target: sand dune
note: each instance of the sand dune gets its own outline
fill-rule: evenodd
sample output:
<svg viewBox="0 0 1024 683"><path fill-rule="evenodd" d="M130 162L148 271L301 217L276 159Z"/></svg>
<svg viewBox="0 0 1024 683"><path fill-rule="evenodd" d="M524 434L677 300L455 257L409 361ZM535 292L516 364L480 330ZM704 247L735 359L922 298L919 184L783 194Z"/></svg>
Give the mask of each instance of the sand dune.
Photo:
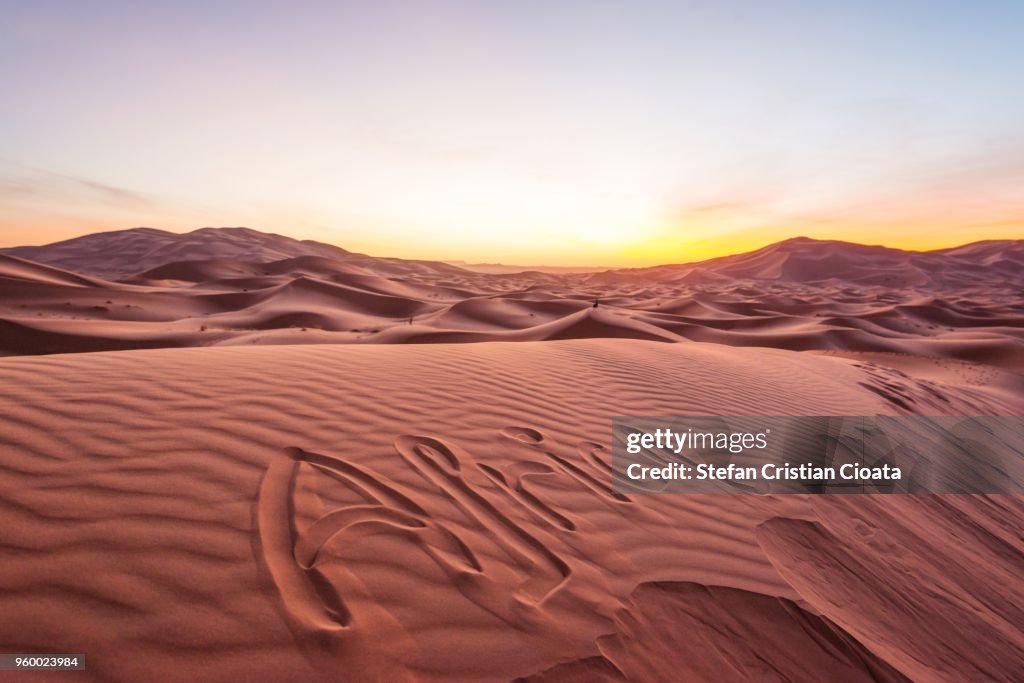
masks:
<svg viewBox="0 0 1024 683"><path fill-rule="evenodd" d="M47 266L17 257L0 254L0 280L4 285L4 291L9 292L13 288L22 283L29 283L60 285L75 287L104 287L109 285L96 279L83 276L56 268Z"/></svg>
<svg viewBox="0 0 1024 683"><path fill-rule="evenodd" d="M1016 681L1024 663L1023 502L1014 496L729 496L625 495L610 492L609 423L614 414L1024 415L1024 304L1019 243L984 243L924 254L801 239L707 263L599 273L474 273L441 263L376 258L248 230L205 230L183 236L141 229L0 255L0 354L1 371L0 506L6 562L0 562L0 651L87 652L90 680L331 681L673 681L677 680Z"/></svg>
<svg viewBox="0 0 1024 683"><path fill-rule="evenodd" d="M749 253L722 257L696 264L671 265L640 269L611 271L582 276L591 281L604 282L633 275L643 275L646 281L721 281L725 278L747 280L805 283L833 281L893 287L908 287L924 285L965 287L990 283L994 272L1002 276L1019 273L1024 264L1024 248L1020 241L989 241L929 252L910 252L897 249L836 241L823 241L800 237L783 241Z"/></svg>
<svg viewBox="0 0 1024 683"><path fill-rule="evenodd" d="M434 343L622 337L822 351L892 353L1024 367L1024 295L1018 275L1024 271L1024 247L1015 242L989 242L936 252L918 253L844 243L794 239L753 252L697 264L579 274L525 273L477 274L442 263L374 258L323 245L242 229L205 229L181 236L146 229L88 236L55 245L7 250L40 259L40 264L10 256L0 263L0 321L11 333L0 338L0 354L53 353L154 347L300 343ZM52 265L75 266L83 275ZM118 282L99 278L114 272Z"/></svg>
<svg viewBox="0 0 1024 683"><path fill-rule="evenodd" d="M183 235L150 228L136 228L128 230L92 234L41 247L18 247L2 250L9 254L46 263L61 268L111 279L122 279L169 263L213 259L243 261L278 260L304 254L343 257L349 253L339 248L312 242L304 242L243 228L229 229L202 229Z"/></svg>
<svg viewBox="0 0 1024 683"><path fill-rule="evenodd" d="M612 495L608 488L607 422L615 414L865 414L901 412L980 414L1018 409L989 387L915 379L869 363L780 351L617 339L416 346L309 346L154 350L5 359L1 362L4 544L8 562L0 563L0 637L5 651L85 651L93 680L514 680L752 680L876 680L1011 680L1020 672L1021 633L1021 501L1010 497L839 497L825 501L800 497Z"/></svg>
<svg viewBox="0 0 1024 683"><path fill-rule="evenodd" d="M615 618L616 632L598 639L602 655L560 664L539 674L519 679L525 681L604 681L608 682L678 680L744 682L754 680L819 680L825 676L831 681L898 682L909 680L828 620L802 608L792 600L736 589L685 582L654 582L641 584L630 596L629 607L619 611Z"/></svg>
<svg viewBox="0 0 1024 683"><path fill-rule="evenodd" d="M371 257L346 251L338 247L309 240L300 240L244 228L204 228L188 233L180 234L149 228L137 228L126 230L91 234L44 246L26 246L0 249L2 253L48 264L59 268L110 279L126 279L169 264L211 260L224 262L261 263L294 259L300 257L325 258L357 265L366 263L395 275L415 273L428 264L430 270L447 273L450 277L469 272L440 262L423 262Z"/></svg>

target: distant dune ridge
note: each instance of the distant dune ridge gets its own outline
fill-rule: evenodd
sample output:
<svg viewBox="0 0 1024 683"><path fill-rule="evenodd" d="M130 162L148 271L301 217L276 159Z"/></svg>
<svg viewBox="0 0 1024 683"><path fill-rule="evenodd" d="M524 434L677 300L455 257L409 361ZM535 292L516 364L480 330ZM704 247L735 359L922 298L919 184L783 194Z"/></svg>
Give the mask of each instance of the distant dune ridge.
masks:
<svg viewBox="0 0 1024 683"><path fill-rule="evenodd" d="M329 245L239 228L206 228L185 234L142 228L84 236L51 245L0 249L0 354L29 354L159 347L299 343L427 343L624 337L824 351L901 353L1018 366L1024 334L1024 241L981 242L952 249L918 253L880 247L795 238L752 252L698 263L586 273L480 273L439 262L370 257Z"/></svg>

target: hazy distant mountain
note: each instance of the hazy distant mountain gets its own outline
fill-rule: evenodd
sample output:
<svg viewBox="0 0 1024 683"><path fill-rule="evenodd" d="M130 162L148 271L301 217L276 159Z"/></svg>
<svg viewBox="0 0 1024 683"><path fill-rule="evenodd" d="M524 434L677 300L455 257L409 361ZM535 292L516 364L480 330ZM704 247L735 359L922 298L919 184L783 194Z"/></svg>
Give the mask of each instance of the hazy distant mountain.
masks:
<svg viewBox="0 0 1024 683"><path fill-rule="evenodd" d="M955 248L924 252L915 252L885 247L799 237L773 244L751 252L721 257L702 262L637 269L619 269L584 276L590 283L615 282L624 278L632 279L640 275L653 282L718 282L726 280L754 280L793 283L810 283L836 281L897 288L930 285L955 286L990 285L1002 282L1019 288L1024 280L1024 240L985 241Z"/></svg>
<svg viewBox="0 0 1024 683"><path fill-rule="evenodd" d="M80 273L111 279L122 279L172 262L213 259L230 259L242 261L263 262L303 255L345 257L350 253L340 248L309 241L301 241L244 228L204 228L189 233L181 234L150 228L134 228L125 230L91 234L43 246L25 246L0 250L1 252Z"/></svg>
<svg viewBox="0 0 1024 683"><path fill-rule="evenodd" d="M379 276L398 278L426 276L435 282L447 278L459 279L460 284L516 274L541 277L542 281L559 280L599 287L639 278L649 282L698 284L740 280L811 284L832 281L891 287L992 285L1003 283L1016 288L1024 278L1024 240L984 241L954 248L923 252L800 237L773 244L757 250L693 263L605 270L553 267L523 271L522 267L482 264L458 266L449 262L409 260L368 256L323 243L261 232L246 228L203 228L183 235L146 227L87 235L48 245L0 249L4 253L85 275L112 280L137 278L197 281L236 274L261 274L254 266L302 258L329 259L328 269L359 268Z"/></svg>
<svg viewBox="0 0 1024 683"><path fill-rule="evenodd" d="M339 247L310 240L297 240L290 237L240 227L236 228L204 228L182 234L150 228L139 228L91 234L43 246L24 246L4 249L0 252L71 271L112 280L126 279L170 264L200 261L227 260L250 264L267 263L300 257L321 257L353 265L369 266L378 274L405 275L409 269L427 265L441 272L459 273L462 269L442 263L379 258L353 253Z"/></svg>

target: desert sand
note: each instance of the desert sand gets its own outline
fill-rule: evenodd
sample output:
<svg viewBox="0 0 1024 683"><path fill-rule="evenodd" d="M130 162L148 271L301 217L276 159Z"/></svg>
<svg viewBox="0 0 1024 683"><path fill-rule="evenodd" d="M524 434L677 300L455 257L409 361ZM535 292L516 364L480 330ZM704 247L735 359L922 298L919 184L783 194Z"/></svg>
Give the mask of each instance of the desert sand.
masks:
<svg viewBox="0 0 1024 683"><path fill-rule="evenodd" d="M168 238L156 260L129 230L138 250L120 262L114 236L98 236L108 249L66 248L3 256L0 386L0 490L4 552L0 567L0 651L87 653L89 680L336 681L750 681L1015 681L1024 669L1024 500L1018 496L755 496L619 495L610 492L610 419L616 415L1023 414L1021 246L1005 242L925 254L799 240L700 266L582 274L481 274L443 265L333 253L288 254L277 239L249 231L211 238L216 259L165 260L177 238ZM268 257L251 245L269 238L280 247Z"/></svg>
<svg viewBox="0 0 1024 683"><path fill-rule="evenodd" d="M611 338L704 342L801 350L903 354L1021 369L1024 344L1024 241L983 242L951 250L918 253L838 242L792 239L757 251L696 264L565 274L530 272L507 274L478 273L440 262L374 258L327 245L240 229L203 229L183 235L145 229L95 234L53 245L0 250L0 353L10 355L166 347L314 343L426 343Z"/></svg>

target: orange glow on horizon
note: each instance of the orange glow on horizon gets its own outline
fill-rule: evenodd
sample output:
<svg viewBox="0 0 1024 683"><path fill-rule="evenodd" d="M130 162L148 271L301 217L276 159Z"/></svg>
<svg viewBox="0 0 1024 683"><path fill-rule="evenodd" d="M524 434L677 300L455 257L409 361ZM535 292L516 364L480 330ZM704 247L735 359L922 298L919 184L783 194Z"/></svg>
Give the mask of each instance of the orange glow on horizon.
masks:
<svg viewBox="0 0 1024 683"><path fill-rule="evenodd" d="M836 240L916 251L940 249L988 239L1024 239L1024 222L1011 220L969 227L931 223L903 224L897 227L869 223L819 226L767 226L717 234L706 225L703 230L652 231L631 241L621 241L607 235L591 240L580 239L569 245L536 241L528 243L504 243L500 251L492 251L446 239L383 239L372 233L350 232L348 238L337 238L338 230L317 226L289 228L248 223L247 227L300 239L311 239L374 256L474 263L497 263L528 266L607 267L643 267L676 263L688 263L753 251L783 240L799 236L823 240ZM91 233L146 226L182 233L217 223L139 221L128 225L98 218L75 220L76 227L57 227L51 221L25 222L0 219L0 247L51 243ZM233 226L243 224L235 221L220 224Z"/></svg>

